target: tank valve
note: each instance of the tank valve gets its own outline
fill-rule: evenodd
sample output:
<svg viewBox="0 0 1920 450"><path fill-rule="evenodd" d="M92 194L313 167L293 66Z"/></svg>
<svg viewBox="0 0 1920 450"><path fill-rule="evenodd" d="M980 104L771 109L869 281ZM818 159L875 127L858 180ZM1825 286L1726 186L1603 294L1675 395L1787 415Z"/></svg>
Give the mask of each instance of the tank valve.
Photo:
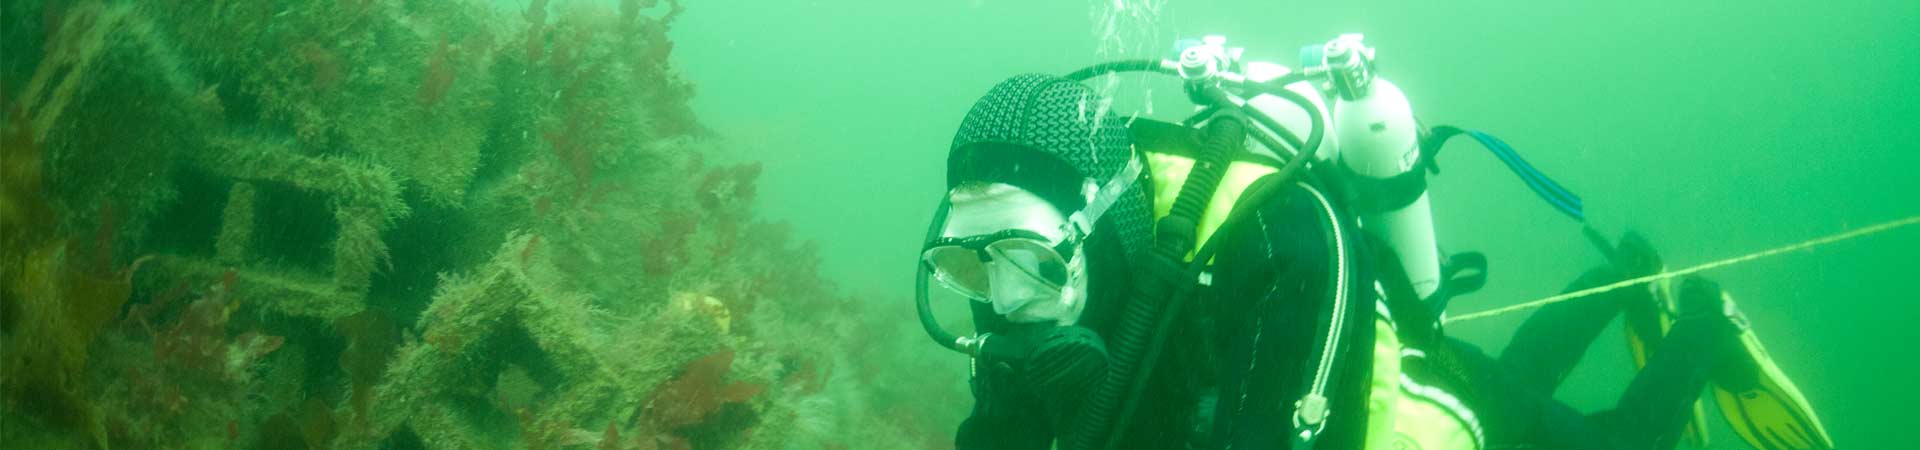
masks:
<svg viewBox="0 0 1920 450"><path fill-rule="evenodd" d="M1307 74L1322 78L1327 87L1336 92L1342 99L1353 100L1365 97L1369 94L1374 74L1375 49L1362 43L1364 36L1358 32L1341 35L1320 46L1307 46L1301 50L1302 64Z"/></svg>
<svg viewBox="0 0 1920 450"><path fill-rule="evenodd" d="M1178 73L1185 79L1206 79L1215 77L1232 70L1234 64L1245 50L1241 48L1225 48L1226 37L1219 35L1208 35L1197 41L1190 39L1183 39L1177 44L1179 48Z"/></svg>

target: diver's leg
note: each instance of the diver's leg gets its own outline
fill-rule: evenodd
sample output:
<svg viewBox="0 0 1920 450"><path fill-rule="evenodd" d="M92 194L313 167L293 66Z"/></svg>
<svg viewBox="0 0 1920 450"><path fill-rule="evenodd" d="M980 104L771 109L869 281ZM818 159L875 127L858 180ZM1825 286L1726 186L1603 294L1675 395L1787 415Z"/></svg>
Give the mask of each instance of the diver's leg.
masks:
<svg viewBox="0 0 1920 450"><path fill-rule="evenodd" d="M1719 404L1736 434L1755 448L1787 450L1815 449L1828 450L1834 448L1830 437L1803 394L1765 352L1741 313L1715 283L1700 278L1690 276L1682 280L1678 301L1681 316L1626 391L1609 418L1608 426L1634 446L1643 448L1672 447L1694 412L1693 406L1706 386L1712 383Z"/></svg>
<svg viewBox="0 0 1920 450"><path fill-rule="evenodd" d="M1548 305L1540 309L1522 323L1501 355L1501 362L1531 388L1550 396L1582 358L1592 342L1607 326L1624 306L1632 302L1651 302L1651 293L1645 289L1626 288ZM1611 283L1621 279L1612 269L1598 268L1589 271L1562 292L1570 292Z"/></svg>
<svg viewBox="0 0 1920 450"><path fill-rule="evenodd" d="M1711 368L1725 360L1731 336L1728 326L1704 320L1683 320L1675 324L1668 338L1671 344L1662 346L1636 376L1614 409L1588 416L1515 378L1518 374L1486 373L1477 381L1486 394L1475 399L1475 408L1488 424L1488 449L1533 448L1596 450L1607 449L1673 449L1691 417L1692 406L1705 388Z"/></svg>
<svg viewBox="0 0 1920 450"><path fill-rule="evenodd" d="M1595 418L1634 448L1672 448L1681 436L1692 416L1694 405L1699 399L1709 380L1711 370L1725 362L1731 353L1738 330L1723 317L1697 316L1678 320L1648 362L1634 378L1614 409Z"/></svg>
<svg viewBox="0 0 1920 450"><path fill-rule="evenodd" d="M1524 443L1504 445L1490 443L1489 448L1536 449L1542 448L1576 450L1651 450L1651 448L1631 446L1602 421L1598 421L1565 404L1549 398L1535 397L1540 404L1530 436Z"/></svg>
<svg viewBox="0 0 1920 450"><path fill-rule="evenodd" d="M1484 430L1485 448L1489 450L1547 449L1568 450L1646 450L1624 445L1605 424L1590 419L1587 415L1518 379L1519 375L1468 343L1449 338L1417 367L1411 364L1403 366L1407 374L1444 383L1452 379L1460 386L1458 392Z"/></svg>
<svg viewBox="0 0 1920 450"><path fill-rule="evenodd" d="M1718 284L1691 275L1682 280L1677 300L1679 316L1631 382L1614 409L1597 416L1595 421L1613 430L1615 435L1635 448L1673 448L1693 419L1694 407L1716 370L1732 360L1738 349L1740 328L1729 318Z"/></svg>

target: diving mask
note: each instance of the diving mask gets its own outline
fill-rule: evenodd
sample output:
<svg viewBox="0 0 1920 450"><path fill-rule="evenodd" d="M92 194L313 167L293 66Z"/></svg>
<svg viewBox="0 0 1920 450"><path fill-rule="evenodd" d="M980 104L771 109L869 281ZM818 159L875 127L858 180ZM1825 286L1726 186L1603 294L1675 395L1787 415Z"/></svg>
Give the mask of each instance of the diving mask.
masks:
<svg viewBox="0 0 1920 450"><path fill-rule="evenodd" d="M931 270L935 279L952 289L975 300L991 303L996 313L1008 315L1033 307L1037 310L1014 315L1053 315L1078 308L1074 285L1081 271L1081 261L1074 258L1078 239L1050 240L1036 232L1022 229L1010 229L995 233L957 238L943 238L930 243L922 252L922 260Z"/></svg>
<svg viewBox="0 0 1920 450"><path fill-rule="evenodd" d="M921 253L920 264L931 278L972 300L990 304L994 312L1015 323L1056 322L1064 326L1076 322L1085 303L1087 285L1083 244L1095 222L1140 175L1144 167L1136 158L1119 174L1102 185L1089 178L1080 181L1079 193L1085 200L1085 206L1069 213L1031 191L1004 182L965 186L952 190Z"/></svg>
<svg viewBox="0 0 1920 450"><path fill-rule="evenodd" d="M924 246L919 261L935 281L973 300L990 305L995 313L1017 323L1050 322L1069 324L1078 319L1085 285L1081 244L1087 232L1079 213L1062 215L1054 206L1030 192L1010 185L995 184L954 191L950 197L953 214L946 216L941 232Z"/></svg>

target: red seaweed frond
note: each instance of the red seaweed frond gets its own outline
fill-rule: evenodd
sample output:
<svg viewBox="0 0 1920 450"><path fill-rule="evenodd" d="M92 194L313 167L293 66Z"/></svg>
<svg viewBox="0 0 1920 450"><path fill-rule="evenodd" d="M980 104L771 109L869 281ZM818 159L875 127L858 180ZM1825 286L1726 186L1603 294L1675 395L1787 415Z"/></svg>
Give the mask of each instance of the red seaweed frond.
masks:
<svg viewBox="0 0 1920 450"><path fill-rule="evenodd" d="M417 101L424 107L431 108L441 101L451 88L457 76L455 51L450 48L449 41L443 37L438 43L434 52L430 55L418 93Z"/></svg>
<svg viewBox="0 0 1920 450"><path fill-rule="evenodd" d="M298 45L295 50L298 57L308 68L309 80L312 89L319 91L327 91L338 85L345 77L344 65L335 53L313 41L307 41Z"/></svg>
<svg viewBox="0 0 1920 450"><path fill-rule="evenodd" d="M596 447L596 450L621 450L620 441L620 436L617 429L615 421L610 420L599 442Z"/></svg>
<svg viewBox="0 0 1920 450"><path fill-rule="evenodd" d="M181 313L173 327L154 337L155 356L162 365L189 370L200 371L202 375L215 376L220 375L215 371L224 366L227 347L225 330L230 311L224 292L214 292L189 303Z"/></svg>
<svg viewBox="0 0 1920 450"><path fill-rule="evenodd" d="M525 267L528 263L530 259L537 251L541 244L541 235L536 234L532 236L519 253L518 258L518 262L520 266Z"/></svg>
<svg viewBox="0 0 1920 450"><path fill-rule="evenodd" d="M648 238L642 247L643 269L648 276L657 278L671 274L674 270L686 261L686 248L688 239L698 227L698 216L690 213L678 213L664 218L659 230Z"/></svg>
<svg viewBox="0 0 1920 450"><path fill-rule="evenodd" d="M641 418L657 430L669 431L701 423L728 404L745 402L765 390L765 385L742 382L725 383L724 379L730 368L734 355L733 350L722 350L698 359L688 364L680 375L654 391L651 399L642 406Z"/></svg>
<svg viewBox="0 0 1920 450"><path fill-rule="evenodd" d="M160 314L164 313L173 302L186 297L191 293L191 285L185 281L181 281L170 289L153 295L147 303L133 305L129 307L123 319L124 325L130 326L135 325L150 334L154 333L153 324Z"/></svg>
<svg viewBox="0 0 1920 450"><path fill-rule="evenodd" d="M233 293L238 271L228 270L223 275L218 285L205 294L189 303L175 316L173 325L152 335L157 373L162 376L178 376L182 379L221 383L243 382L255 364L284 344L284 337L264 334L257 331L248 331L232 337L228 333L229 318L239 305ZM173 294L163 294L155 302L129 314L130 318L146 321L171 302ZM142 324L151 330L151 325Z"/></svg>
<svg viewBox="0 0 1920 450"><path fill-rule="evenodd" d="M595 173L596 150L590 141L590 131L599 128L602 118L576 108L571 108L559 125L548 128L542 135L549 145L552 152L560 163L574 177L574 189L573 194L577 202L588 193Z"/></svg>
<svg viewBox="0 0 1920 450"><path fill-rule="evenodd" d="M401 331L397 324L386 315L376 310L369 309L335 321L334 326L346 342L346 348L340 353L339 366L347 374L352 389L350 404L355 414L355 425L364 425L368 415L373 387L380 381L392 357L402 342Z"/></svg>
<svg viewBox="0 0 1920 450"><path fill-rule="evenodd" d="M532 0L531 4L525 12L524 16L530 24L526 44L526 57L529 64L540 60L544 52L546 23L548 14L547 9L548 0Z"/></svg>

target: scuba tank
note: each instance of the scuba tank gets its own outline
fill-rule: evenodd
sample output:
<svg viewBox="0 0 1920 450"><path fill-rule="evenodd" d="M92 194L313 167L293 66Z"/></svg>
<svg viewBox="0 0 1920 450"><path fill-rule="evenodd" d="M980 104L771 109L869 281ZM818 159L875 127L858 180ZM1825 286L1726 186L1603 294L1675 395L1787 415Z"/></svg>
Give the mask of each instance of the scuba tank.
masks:
<svg viewBox="0 0 1920 450"><path fill-rule="evenodd" d="M1530 165L1510 145L1486 133L1445 125L1426 127L1414 118L1408 99L1396 85L1375 75L1375 50L1363 44L1361 34L1344 34L1321 45L1310 45L1300 49L1300 72L1291 73L1273 64L1247 63L1246 80L1267 83L1283 74L1297 81L1275 82L1309 98L1312 110L1328 118L1326 144L1314 150L1312 161L1330 165L1350 191L1348 202L1362 229L1378 239L1392 252L1399 275L1419 300L1441 315L1451 297L1477 290L1485 281L1486 257L1473 251L1443 257L1438 249L1426 176L1440 173L1435 158L1446 141L1455 136L1468 136L1493 154L1543 200L1575 221L1585 221L1581 199ZM1248 99L1245 105L1280 123L1262 123L1263 132L1302 125L1301 111L1307 104L1292 105L1264 92ZM1267 138L1267 133L1249 133L1259 138Z"/></svg>
<svg viewBox="0 0 1920 450"><path fill-rule="evenodd" d="M1324 82L1323 92L1331 94L1330 134L1336 149L1318 156L1335 162L1354 190L1353 205L1362 228L1375 235L1395 252L1403 272L1421 300L1429 299L1440 289L1443 276L1423 167L1420 124L1414 119L1409 101L1398 87L1374 74L1375 49L1363 45L1361 34L1344 34L1322 45L1305 46L1300 52L1301 66Z"/></svg>
<svg viewBox="0 0 1920 450"><path fill-rule="evenodd" d="M1431 206L1421 162L1418 126L1413 117L1409 103L1400 89L1386 80L1376 78L1369 81L1367 89L1350 98L1344 93L1334 101L1332 133L1341 144L1338 156L1339 166L1354 182L1361 227L1375 234L1397 253L1401 268L1419 298L1428 299L1439 290L1442 278L1440 259L1434 230Z"/></svg>
<svg viewBox="0 0 1920 450"><path fill-rule="evenodd" d="M1334 155L1321 155L1338 161L1337 168L1352 191L1351 205L1359 217L1360 227L1386 244L1414 296L1442 317L1450 298L1476 290L1485 282L1486 258L1476 251L1442 257L1437 246L1426 175L1440 173L1435 158L1448 138L1464 135L1470 137L1496 156L1545 202L1577 221L1585 221L1581 199L1531 166L1506 143L1486 133L1445 125L1426 128L1414 118L1407 98L1396 85L1374 74L1375 50L1362 44L1360 34L1346 34L1319 46L1303 47L1300 60L1306 72L1325 82L1322 91L1333 94L1330 133L1339 144Z"/></svg>

